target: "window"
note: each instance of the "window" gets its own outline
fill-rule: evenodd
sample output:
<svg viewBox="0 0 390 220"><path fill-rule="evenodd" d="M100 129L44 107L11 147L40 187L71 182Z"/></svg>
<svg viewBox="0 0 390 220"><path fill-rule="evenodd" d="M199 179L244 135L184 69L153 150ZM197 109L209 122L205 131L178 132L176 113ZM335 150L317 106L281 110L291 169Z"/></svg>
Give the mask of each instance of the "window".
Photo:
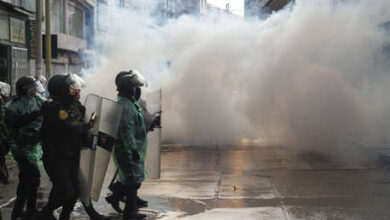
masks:
<svg viewBox="0 0 390 220"><path fill-rule="evenodd" d="M77 7L74 3L70 3L68 8L69 10L68 24L69 30L68 34L72 35L72 36L84 39L84 11L80 8Z"/></svg>
<svg viewBox="0 0 390 220"><path fill-rule="evenodd" d="M94 36L94 18L93 11L91 10L85 12L85 38L87 41L88 48L92 48L93 44Z"/></svg>
<svg viewBox="0 0 390 220"><path fill-rule="evenodd" d="M5 40L9 40L9 18L5 16L1 15L0 16L0 39Z"/></svg>
<svg viewBox="0 0 390 220"><path fill-rule="evenodd" d="M52 0L51 3L51 15L50 13L51 19L51 32L54 33L64 33L64 27L62 24L63 20L63 0Z"/></svg>

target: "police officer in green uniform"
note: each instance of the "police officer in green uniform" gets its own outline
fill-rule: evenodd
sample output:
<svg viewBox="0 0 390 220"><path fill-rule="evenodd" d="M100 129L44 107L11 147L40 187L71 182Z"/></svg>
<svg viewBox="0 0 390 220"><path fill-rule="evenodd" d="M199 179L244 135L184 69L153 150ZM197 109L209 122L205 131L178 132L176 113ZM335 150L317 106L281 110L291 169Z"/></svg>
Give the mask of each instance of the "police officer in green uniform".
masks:
<svg viewBox="0 0 390 220"><path fill-rule="evenodd" d="M118 203L126 201L124 188L121 182L119 181L114 182L117 176L118 170L117 171L110 185L109 184L109 188L112 192L111 195L110 195L105 198L108 203L113 207L113 209L119 213L123 213L123 211ZM144 116L145 126L148 132L152 131L156 128L161 128L161 112L159 112L152 114L148 111L146 101L141 99L139 102L142 109L144 113ZM148 202L142 199L137 195L137 208L141 208L146 207L148 206ZM140 188L141 184L136 185L138 189ZM121 75L117 75L117 79L120 79ZM121 72L127 74L130 72Z"/></svg>
<svg viewBox="0 0 390 220"><path fill-rule="evenodd" d="M130 70L132 71L119 73L116 79L116 83L118 92L118 102L124 105L124 107L121 120L118 131L118 138L114 146L114 161L119 170L119 175L123 194L126 196L125 207L123 214L123 220L134 219L142 219L146 217L145 215L138 213L138 199L137 192L142 182L145 178L145 170L144 163L146 154L147 136L147 131L144 118L144 113L140 103L141 87L147 84L144 79L136 70Z"/></svg>
<svg viewBox="0 0 390 220"><path fill-rule="evenodd" d="M16 83L16 90L17 96L6 103L6 119L9 135L7 140L14 158L17 162L19 169L19 181L17 189L17 196L12 213L12 220L17 219L29 219L36 211L37 194L40 181L40 177L39 162L41 158L40 131L42 122L41 111L41 106L46 102L44 98L36 93L43 88L40 82L33 77L29 76L23 76ZM27 210L25 214L23 212L23 207L27 201Z"/></svg>

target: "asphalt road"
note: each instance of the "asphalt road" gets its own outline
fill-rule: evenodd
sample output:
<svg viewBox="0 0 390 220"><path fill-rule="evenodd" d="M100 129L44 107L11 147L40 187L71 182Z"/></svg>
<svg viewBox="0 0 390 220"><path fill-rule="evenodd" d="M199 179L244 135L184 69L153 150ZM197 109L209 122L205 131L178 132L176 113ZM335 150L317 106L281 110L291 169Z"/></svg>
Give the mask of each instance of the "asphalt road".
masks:
<svg viewBox="0 0 390 220"><path fill-rule="evenodd" d="M160 180L147 180L142 186L140 193L141 197L149 201L149 208L140 210L148 215L148 219L221 219L225 220L280 219L390 219L390 211L388 207L390 200L390 171L386 169L387 160L381 156L387 150L362 147L354 144L347 144L342 150L330 153L319 152L291 147L272 146L260 147L247 147L242 146L214 147L164 146L162 153L162 175ZM13 206L13 199L16 189L16 170L14 170L10 185L0 187L0 202L4 220L9 219L9 215ZM51 185L43 171L39 199L40 206L46 202ZM100 199L95 205L100 212L111 216L115 219L121 219L104 200ZM89 219L79 203L74 212L73 220ZM102 198L109 192L105 189L101 194ZM106 181L106 186L109 181L110 172Z"/></svg>

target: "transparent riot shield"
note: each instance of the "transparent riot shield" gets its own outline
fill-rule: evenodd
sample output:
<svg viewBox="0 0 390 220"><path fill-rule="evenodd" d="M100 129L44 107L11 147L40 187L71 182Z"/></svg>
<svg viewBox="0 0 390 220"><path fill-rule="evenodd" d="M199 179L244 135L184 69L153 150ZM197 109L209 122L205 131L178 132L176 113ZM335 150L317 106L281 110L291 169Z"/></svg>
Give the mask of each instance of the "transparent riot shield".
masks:
<svg viewBox="0 0 390 220"><path fill-rule="evenodd" d="M93 94L89 94L86 99L85 103L86 111L86 120L87 122L94 111L97 116L95 119L95 125L92 129L92 144L91 142L92 149L88 148L83 148L81 151L80 170L79 174L80 190L80 200L88 205L92 197L96 202L99 198L110 161L113 144L116 138L123 109L123 106L115 101L104 98Z"/></svg>
<svg viewBox="0 0 390 220"><path fill-rule="evenodd" d="M151 179L160 179L161 157L161 128L156 128L152 131L148 132L148 141L146 157L146 163L147 177ZM146 108L147 112L145 110L145 121L152 120L154 114L161 113L162 109L161 102L162 94L161 89L153 91L143 91L142 98L146 104L144 108Z"/></svg>

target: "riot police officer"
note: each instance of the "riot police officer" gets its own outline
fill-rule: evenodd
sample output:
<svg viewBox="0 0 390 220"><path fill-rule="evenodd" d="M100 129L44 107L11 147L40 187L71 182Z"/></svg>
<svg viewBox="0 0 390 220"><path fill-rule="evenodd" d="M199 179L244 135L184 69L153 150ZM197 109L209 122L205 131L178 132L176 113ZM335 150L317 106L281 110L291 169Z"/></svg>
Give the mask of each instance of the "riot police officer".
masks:
<svg viewBox="0 0 390 220"><path fill-rule="evenodd" d="M36 211L37 193L40 182L40 177L39 162L41 157L40 136L40 131L42 122L41 113L41 107L46 100L38 94L38 90L42 89L41 83L33 77L29 76L23 76L16 83L16 90L17 96L6 103L6 118L7 126L9 130L8 143L11 149L13 156L17 162L19 169L19 181L17 189L17 196L12 213L12 220L24 218L29 219ZM27 201L27 210L25 216L22 209Z"/></svg>
<svg viewBox="0 0 390 220"><path fill-rule="evenodd" d="M146 154L147 136L147 129L145 123L144 113L140 103L141 87L146 85L146 82L139 72L135 70L130 70L132 71L119 73L116 78L116 82L118 93L118 102L124 105L124 107L118 132L118 139L115 143L114 148L114 161L119 171L119 175L121 184L120 191L126 197L125 204L125 208L123 212L123 220L134 219L142 219L146 217L145 215L138 213L138 199L137 192L141 184L145 177L145 170L144 163ZM120 197L116 197L115 200L121 199Z"/></svg>
<svg viewBox="0 0 390 220"><path fill-rule="evenodd" d="M72 211L79 195L79 189L78 174L80 159L80 149L88 135L88 131L94 124L93 119L85 124L82 110L77 103L77 91L79 89L79 82L74 74L56 74L48 81L48 90L53 101L47 104L43 116L42 134L43 152L43 160L45 169L48 174L53 185L50 194L48 202L39 215L39 220L54 219L53 211L62 205L63 208L60 216L60 220L69 220Z"/></svg>
<svg viewBox="0 0 390 220"><path fill-rule="evenodd" d="M118 171L117 170L108 188L112 191L111 195L110 195L105 198L108 203L111 204L112 208L119 213L123 213L123 211L118 203L126 201L124 187L120 181L115 181L117 177ZM152 131L156 128L161 128L161 111L153 114L149 112L147 108L147 104L145 100L141 99L139 102L142 108L144 115L145 126L148 132ZM136 201L137 208L143 208L148 206L148 201L142 200L137 194L137 203ZM137 184L137 187L140 188L142 184ZM121 75L118 75L116 79L120 79ZM121 72L127 74L129 72Z"/></svg>

